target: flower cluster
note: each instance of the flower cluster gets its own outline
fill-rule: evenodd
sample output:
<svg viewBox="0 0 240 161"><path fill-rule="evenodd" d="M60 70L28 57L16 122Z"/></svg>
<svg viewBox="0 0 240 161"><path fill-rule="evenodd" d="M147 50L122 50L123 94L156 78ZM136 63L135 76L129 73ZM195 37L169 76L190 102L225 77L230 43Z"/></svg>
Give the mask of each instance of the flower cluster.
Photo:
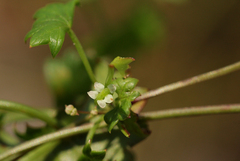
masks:
<svg viewBox="0 0 240 161"><path fill-rule="evenodd" d="M112 103L114 99L113 100L113 95L112 95L116 90L116 86L111 84L106 88L105 89L104 85L98 82L96 82L95 81L94 86L95 91L90 91L86 93L93 99L96 99L97 100L97 104L102 108L105 108L107 103ZM106 89L108 90L105 90Z"/></svg>

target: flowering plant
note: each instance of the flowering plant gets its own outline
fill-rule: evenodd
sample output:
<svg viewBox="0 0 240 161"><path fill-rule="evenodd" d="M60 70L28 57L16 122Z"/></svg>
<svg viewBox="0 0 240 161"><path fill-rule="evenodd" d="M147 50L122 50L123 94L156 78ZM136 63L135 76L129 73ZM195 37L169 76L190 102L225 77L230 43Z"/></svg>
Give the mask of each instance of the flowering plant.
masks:
<svg viewBox="0 0 240 161"><path fill-rule="evenodd" d="M240 112L240 104L210 106L156 111L150 112L142 112L148 99L183 87L221 76L240 69L240 62L181 81L155 89L150 91L146 88L137 86L139 81L138 79L131 77L129 70L130 68L129 64L136 60L131 57L122 57L118 56L110 62L100 56L92 57L86 55L77 37L72 29L74 11L75 7L79 5L79 0L71 0L66 3L52 3L38 10L34 16L35 21L31 29L25 37L25 41L30 40L30 47L48 44L53 57L56 57L62 47L66 32L70 37L80 58L76 57L76 51L72 51L68 53L61 59L50 60L45 64L44 69L47 82L54 94L56 101L56 109L40 110L24 105L7 101L0 100L0 109L3 111L0 116L1 123L4 124L11 117L15 122L19 121L12 112L24 114L23 118L30 121L33 117L41 120L46 124L42 127L38 128L33 128L27 125L25 133L21 133L14 128L15 137L10 137L2 128L0 132L1 151L0 160L11 160L30 161L35 160L42 161L46 160L93 161L109 160L124 161L133 161L135 158L130 148L147 138L151 134L147 122L151 120L190 116Z"/></svg>

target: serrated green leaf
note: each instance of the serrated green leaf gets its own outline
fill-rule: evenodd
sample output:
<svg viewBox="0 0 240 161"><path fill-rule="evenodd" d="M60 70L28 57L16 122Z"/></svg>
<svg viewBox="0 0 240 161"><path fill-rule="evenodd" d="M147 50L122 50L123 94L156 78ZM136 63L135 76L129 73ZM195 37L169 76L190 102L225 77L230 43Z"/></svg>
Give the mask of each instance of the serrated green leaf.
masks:
<svg viewBox="0 0 240 161"><path fill-rule="evenodd" d="M126 70L130 68L129 64L134 61L135 61L135 59L130 57L119 57L119 56L115 58L110 64L110 66L114 66L120 73L123 77L126 77Z"/></svg>
<svg viewBox="0 0 240 161"><path fill-rule="evenodd" d="M25 37L25 41L31 37L30 42L30 47L33 47L41 45L48 44L53 57L57 55L61 48L65 38L65 34L72 26L73 17L74 11L75 6L79 3L79 0L73 0L65 4L60 3L56 3L50 4L40 9L35 13L34 18L36 20L33 25L32 29L29 31Z"/></svg>

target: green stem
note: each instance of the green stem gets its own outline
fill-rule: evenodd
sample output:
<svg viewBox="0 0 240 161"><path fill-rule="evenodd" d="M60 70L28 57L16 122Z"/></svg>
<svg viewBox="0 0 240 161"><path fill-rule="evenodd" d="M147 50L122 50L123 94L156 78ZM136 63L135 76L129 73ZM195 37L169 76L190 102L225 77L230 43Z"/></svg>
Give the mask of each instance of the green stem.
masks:
<svg viewBox="0 0 240 161"><path fill-rule="evenodd" d="M209 115L213 114L234 113L240 113L240 104L233 104L231 105L221 105L211 106L197 107L185 108L179 109L165 110L154 112L148 112L140 114L140 119L149 120L159 120L163 119L181 117L194 116ZM93 128L94 124L91 123L77 127L61 130L60 131L45 135L35 139L26 142L13 148L8 150L4 153L0 154L0 160L2 160L35 147L42 144L52 141L61 139L75 135L88 132L91 128ZM105 122L101 122L98 127L99 129L107 126Z"/></svg>
<svg viewBox="0 0 240 161"><path fill-rule="evenodd" d="M76 48L83 63L90 78L93 83L97 81L96 80L93 72L89 62L83 49L77 37L73 31L73 30L70 29L68 32L68 33L74 44Z"/></svg>
<svg viewBox="0 0 240 161"><path fill-rule="evenodd" d="M0 161L7 158L11 156L25 151L35 147L42 144L52 141L58 140L61 139L75 135L88 132L93 126L92 122L88 124L77 127L61 130L60 131L45 135L42 136L23 143L13 148L8 150L0 155ZM99 128L105 127L107 125L103 122L99 124Z"/></svg>
<svg viewBox="0 0 240 161"><path fill-rule="evenodd" d="M143 94L134 100L134 102L138 102L138 101L146 99L157 96L158 95L175 90L180 88L198 83L204 81L218 77L235 71L240 69L240 62L236 62L238 63L235 63L225 67L212 71L196 76L193 77L185 80L176 82L159 88L148 92Z"/></svg>
<svg viewBox="0 0 240 161"><path fill-rule="evenodd" d="M196 116L205 115L220 114L235 113L239 113L240 111L240 104L232 104L230 105L221 105L207 106L189 107L187 109L187 107L179 109L161 110L162 111L147 112L140 114L140 119L149 120L155 120L173 118L181 117Z"/></svg>
<svg viewBox="0 0 240 161"><path fill-rule="evenodd" d="M101 117L95 122L93 126L89 131L86 138L86 145L89 141L90 139L91 143L94 136L96 131L100 124L103 120L103 116L99 116Z"/></svg>
<svg viewBox="0 0 240 161"><path fill-rule="evenodd" d="M12 102L1 100L0 101L0 108L1 110L5 110L15 112L21 113L25 114L34 118L37 118L45 122L49 125L52 126L57 127L57 120L53 118L48 116L47 114L43 112L28 106Z"/></svg>

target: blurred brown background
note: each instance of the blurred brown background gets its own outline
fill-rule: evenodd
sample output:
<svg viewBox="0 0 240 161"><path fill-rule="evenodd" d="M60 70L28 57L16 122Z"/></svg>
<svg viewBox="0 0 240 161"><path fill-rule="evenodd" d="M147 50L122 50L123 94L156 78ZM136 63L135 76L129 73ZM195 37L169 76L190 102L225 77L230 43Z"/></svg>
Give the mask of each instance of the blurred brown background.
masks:
<svg viewBox="0 0 240 161"><path fill-rule="evenodd" d="M117 28L126 19L132 15L130 11L140 6L148 5L158 15L162 18L160 27L165 36L160 36L150 45L134 50L136 60L132 65L132 75L140 80L139 85L152 89L202 73L222 67L240 60L240 0L214 0L164 1L158 0L142 1L132 0L114 1L100 0L89 3L84 3L76 11L74 23L74 28L85 49L92 48L91 42L97 35L103 33L106 24L113 28ZM51 55L47 45L30 49L24 42L24 36L30 29L33 22L32 16L37 9L52 1L48 0L37 1L27 0L0 0L0 99L13 101L37 107L48 107L53 105L52 96L45 83L42 71L43 61ZM231 115L224 115L184 118L150 122L151 136L134 148L138 161L204 161L208 160L215 161L240 161L240 114ZM150 99L144 111L149 111L190 106L240 103L240 71L231 74L169 93ZM67 36L63 49L72 45Z"/></svg>

